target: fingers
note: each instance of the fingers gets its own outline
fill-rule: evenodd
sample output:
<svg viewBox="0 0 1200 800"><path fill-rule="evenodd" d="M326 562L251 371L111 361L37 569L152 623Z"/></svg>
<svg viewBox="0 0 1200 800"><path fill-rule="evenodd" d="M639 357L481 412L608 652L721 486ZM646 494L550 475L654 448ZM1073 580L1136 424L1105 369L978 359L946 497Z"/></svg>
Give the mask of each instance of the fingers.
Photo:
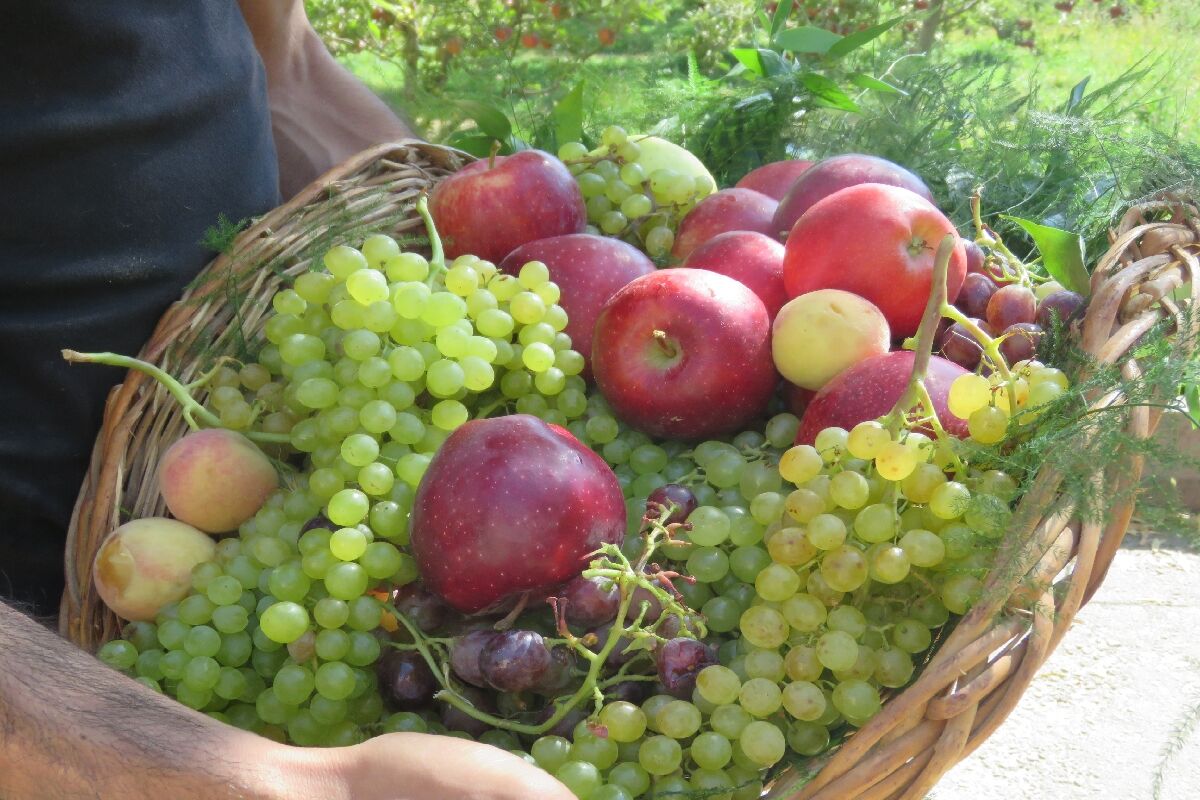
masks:
<svg viewBox="0 0 1200 800"><path fill-rule="evenodd" d="M347 782L351 787L354 800L524 800L574 800L574 795L546 772L499 748L450 737L411 733L394 733L374 738L347 750L354 751L349 759Z"/></svg>

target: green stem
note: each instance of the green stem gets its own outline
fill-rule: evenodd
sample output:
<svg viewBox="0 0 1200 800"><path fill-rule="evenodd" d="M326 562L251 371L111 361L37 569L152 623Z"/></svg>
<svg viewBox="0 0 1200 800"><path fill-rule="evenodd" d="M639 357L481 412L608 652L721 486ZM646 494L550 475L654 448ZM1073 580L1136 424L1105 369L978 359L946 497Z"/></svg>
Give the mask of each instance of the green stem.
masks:
<svg viewBox="0 0 1200 800"><path fill-rule="evenodd" d="M431 248L430 271L426 281L427 285L433 288L435 281L447 270L443 244L428 206L428 196L423 193L418 198L415 208L425 224Z"/></svg>
<svg viewBox="0 0 1200 800"><path fill-rule="evenodd" d="M894 436L903 425L906 414L924 397L929 397L923 384L930 361L938 327L942 317L942 309L947 303L947 275L950 258L952 257L957 237L949 233L938 246L933 269L931 291L915 337L916 341L915 354L911 375L907 387L885 420L885 424ZM928 407L932 412L932 403Z"/></svg>
<svg viewBox="0 0 1200 800"><path fill-rule="evenodd" d="M108 352L92 353L82 353L65 348L62 353L64 359L72 363L93 363L115 366L140 372L154 379L165 388L179 403L182 408L182 414L189 427L194 431L201 429L201 425L197 422L196 418L209 427L224 428L217 416L203 406L190 395L187 388L177 379L157 366L133 357ZM266 443L291 444L290 434L249 431L238 431L255 442Z"/></svg>
<svg viewBox="0 0 1200 800"><path fill-rule="evenodd" d="M992 337L984 331L970 318L953 305L946 303L942 309L942 314L967 330L980 345L986 357L1009 387L1008 398L1011 418L1017 415L1016 392L1012 390L1013 382L1013 375L1000 349L1001 340Z"/></svg>

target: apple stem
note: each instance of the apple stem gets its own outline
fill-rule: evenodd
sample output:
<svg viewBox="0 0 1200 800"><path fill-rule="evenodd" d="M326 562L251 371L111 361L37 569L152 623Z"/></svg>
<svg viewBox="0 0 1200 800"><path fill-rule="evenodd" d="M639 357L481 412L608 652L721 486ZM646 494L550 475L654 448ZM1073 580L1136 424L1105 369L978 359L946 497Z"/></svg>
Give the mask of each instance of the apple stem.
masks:
<svg viewBox="0 0 1200 800"><path fill-rule="evenodd" d="M653 331L653 336L660 350L669 358L675 358L678 354L676 347L670 341L666 332L657 329Z"/></svg>
<svg viewBox="0 0 1200 800"><path fill-rule="evenodd" d="M425 283L432 288L435 282L446 270L445 255L442 241L428 206L428 197L426 193L422 193L418 198L415 208L425 224L430 245L431 255L429 260L430 266L430 271Z"/></svg>
<svg viewBox="0 0 1200 800"><path fill-rule="evenodd" d="M493 169L495 165L495 160L502 145L500 141L496 139L491 144L488 162L488 170Z"/></svg>
<svg viewBox="0 0 1200 800"><path fill-rule="evenodd" d="M154 379L168 391L182 407L183 416L191 431L200 430L202 422L205 426L216 428L224 427L218 417L194 399L181 382L157 366L136 358L108 352L82 353L69 349L62 349L62 357L70 363L93 363L119 367L140 372ZM255 442L290 444L290 434L249 431L237 431Z"/></svg>
<svg viewBox="0 0 1200 800"><path fill-rule="evenodd" d="M900 429L909 410L919 403L924 403L929 397L924 381L930 361L938 327L941 321L943 308L947 303L947 276L949 263L957 238L955 234L948 234L939 245L935 258L930 295L916 334L915 355L910 379L905 390L887 417L887 425L894 435ZM929 412L935 413L930 403Z"/></svg>

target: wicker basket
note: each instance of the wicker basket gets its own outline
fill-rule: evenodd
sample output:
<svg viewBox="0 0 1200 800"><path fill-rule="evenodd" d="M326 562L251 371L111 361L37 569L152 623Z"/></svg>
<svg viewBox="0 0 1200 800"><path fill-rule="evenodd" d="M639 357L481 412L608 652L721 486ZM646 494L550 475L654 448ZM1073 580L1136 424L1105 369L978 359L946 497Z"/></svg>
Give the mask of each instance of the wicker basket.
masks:
<svg viewBox="0 0 1200 800"><path fill-rule="evenodd" d="M1021 503L1047 512L1011 531L978 605L959 621L914 683L888 700L880 713L832 752L811 763L807 776L790 770L776 780L766 797L805 800L923 798L948 769L972 752L1004 719L1102 580L1134 513L1131 502L1115 510L1105 525L1080 522L1056 495L1063 476L1045 468ZM206 341L208 352L232 349L231 304L225 301L230 285L259 303L240 303L239 331L257 338L270 295L287 279L304 271L316 249L356 230L385 227L401 233L419 226L412 206L418 194L470 158L456 151L424 143L406 142L368 150L327 173L294 198L240 234L229 252L208 265L199 284L167 312L140 356L187 381L206 366L189 353L189 345ZM119 633L119 621L105 608L91 584L91 565L102 538L126 518L163 513L154 473L160 450L185 430L177 404L155 382L133 372L109 396L104 423L71 524L66 561L67 588L61 607L60 631L79 645L92 650ZM1200 297L1200 215L1186 202L1167 199L1136 206L1123 217L1092 277L1092 298L1081 331L1083 349L1104 363L1121 363L1126 377L1138 374L1136 361L1122 359L1139 338L1167 316L1180 320L1182 311L1171 296L1179 286L1190 281L1192 307ZM1139 482L1143 464L1137 460L1093 477L1127 489ZM1163 412L1140 406L1128 415L1132 435L1150 437ZM1095 398L1096 405L1121 403L1118 393ZM1171 215L1170 222L1146 221Z"/></svg>

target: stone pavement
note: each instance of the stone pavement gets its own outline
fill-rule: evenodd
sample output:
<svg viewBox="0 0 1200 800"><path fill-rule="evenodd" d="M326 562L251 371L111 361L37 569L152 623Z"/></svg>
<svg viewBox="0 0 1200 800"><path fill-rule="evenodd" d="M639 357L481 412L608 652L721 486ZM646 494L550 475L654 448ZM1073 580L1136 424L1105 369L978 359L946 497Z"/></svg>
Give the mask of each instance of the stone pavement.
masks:
<svg viewBox="0 0 1200 800"><path fill-rule="evenodd" d="M1200 718L1163 768L1165 748L1177 735L1189 712L1200 716L1200 554L1176 549L1124 548L1118 554L1103 585L1038 674L1007 721L976 752L945 776L929 798L934 800L1200 800ZM1155 775L1162 769L1161 793L1154 795Z"/></svg>

